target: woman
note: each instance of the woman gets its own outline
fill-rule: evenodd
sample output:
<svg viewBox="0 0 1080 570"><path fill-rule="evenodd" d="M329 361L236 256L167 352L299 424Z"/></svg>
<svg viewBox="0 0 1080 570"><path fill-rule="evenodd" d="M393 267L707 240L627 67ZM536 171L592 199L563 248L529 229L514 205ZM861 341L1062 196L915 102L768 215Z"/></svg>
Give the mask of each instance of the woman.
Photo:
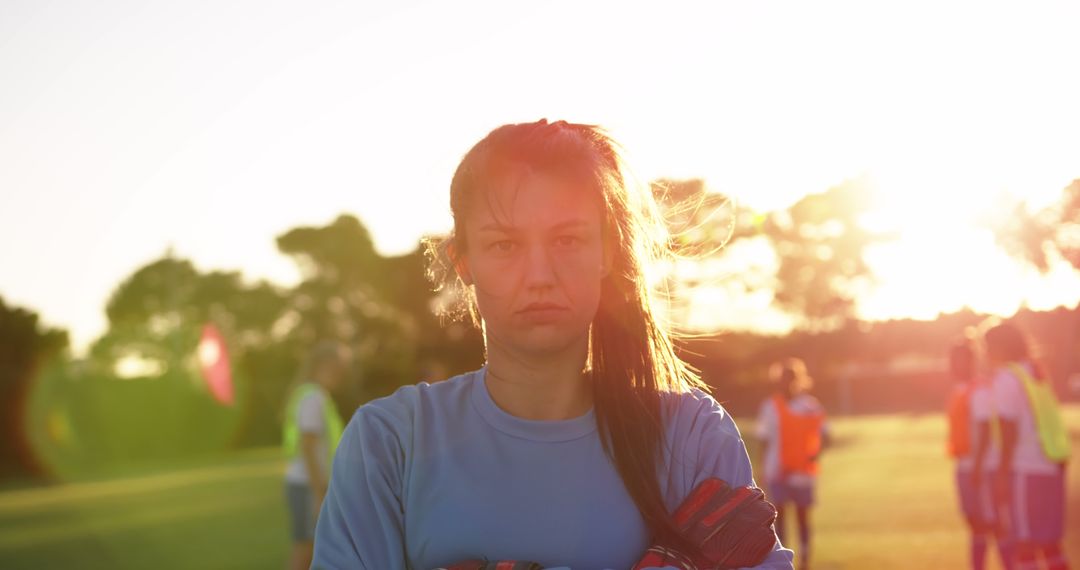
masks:
<svg viewBox="0 0 1080 570"><path fill-rule="evenodd" d="M745 448L732 418L710 397L696 388L700 382L677 357L669 335L653 316L646 270L663 242L650 194L631 184L614 141L596 126L543 121L499 127L469 150L455 173L449 194L455 230L439 247L432 265L485 334L486 364L482 369L438 383L407 386L358 410L343 435L316 533L315 568L432 569L467 559L532 560L544 567L629 569L654 541L693 549L677 531L669 513L703 480L715 476L736 487L754 483ZM791 554L777 543L760 568L791 568Z"/></svg>
<svg viewBox="0 0 1080 570"><path fill-rule="evenodd" d="M1000 432L1001 451L996 473L980 477L981 484L993 485L998 500L1007 507L1002 511L1008 515L1007 528L1017 570L1034 570L1040 568L1039 559L1043 560L1048 570L1065 570L1068 566L1061 544L1065 526L1065 462L1069 455L1069 443L1045 373L1031 353L1027 339L1018 327L1010 323L1002 323L988 329L984 338L989 363L995 371L991 383L992 400Z"/></svg>
<svg viewBox="0 0 1080 570"><path fill-rule="evenodd" d="M288 567L294 570L305 569L311 567L316 519L327 490L331 461L342 432L342 423L330 394L341 388L347 369L347 358L341 346L334 341L322 341L312 349L305 364L301 382L292 390L287 402L283 433L283 445L288 461L285 477L285 493L290 522L292 543Z"/></svg>
<svg viewBox="0 0 1080 570"><path fill-rule="evenodd" d="M991 390L986 380L979 377L976 351L971 340L964 338L949 349L949 370L951 379L956 382L947 407L948 433L947 447L950 455L955 461L955 482L961 510L969 531L970 562L972 570L983 570L986 566L986 553L988 545L993 541L997 546L1003 569L1013 570L1013 557L1006 538L1001 532L1002 526L988 486L976 484L976 473L996 471L1000 452L998 442L992 437L994 417Z"/></svg>
<svg viewBox="0 0 1080 570"><path fill-rule="evenodd" d="M819 469L818 458L829 437L824 408L810 392L813 382L803 361L797 358L787 358L771 366L769 375L773 386L772 395L762 403L758 416L756 434L761 443L766 485L769 498L777 507L778 515L776 524L779 537L783 542L785 535L785 508L789 503L794 506L799 539L798 553L802 570L810 568L812 527L810 513L815 501L815 491Z"/></svg>

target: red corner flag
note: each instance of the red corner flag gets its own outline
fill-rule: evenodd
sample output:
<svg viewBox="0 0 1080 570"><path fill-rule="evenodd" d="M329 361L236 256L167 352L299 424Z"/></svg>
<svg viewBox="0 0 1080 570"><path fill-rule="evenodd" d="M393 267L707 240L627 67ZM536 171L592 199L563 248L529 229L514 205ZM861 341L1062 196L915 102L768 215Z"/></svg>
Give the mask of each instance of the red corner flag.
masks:
<svg viewBox="0 0 1080 570"><path fill-rule="evenodd" d="M198 358L202 374L213 397L222 404L233 405L234 397L230 364L224 341L218 329L212 324L207 323L203 328L198 348Z"/></svg>

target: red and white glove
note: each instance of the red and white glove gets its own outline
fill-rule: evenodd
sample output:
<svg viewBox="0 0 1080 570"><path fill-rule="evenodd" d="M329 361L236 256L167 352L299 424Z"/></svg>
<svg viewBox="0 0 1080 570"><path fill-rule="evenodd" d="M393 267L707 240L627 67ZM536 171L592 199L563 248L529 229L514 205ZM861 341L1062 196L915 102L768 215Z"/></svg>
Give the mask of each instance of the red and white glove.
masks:
<svg viewBox="0 0 1080 570"><path fill-rule="evenodd" d="M703 570L752 567L761 563L775 547L776 537L773 525L777 514L774 506L765 500L763 490L750 486L733 488L720 478L709 478L694 489L673 514L673 520L682 537L698 547L700 555L690 556L664 545L656 545L650 548L632 570L669 566L685 570Z"/></svg>
<svg viewBox="0 0 1080 570"><path fill-rule="evenodd" d="M436 570L544 570L540 564L534 562L520 561L490 561L478 559L473 559L453 564L449 566L433 569Z"/></svg>

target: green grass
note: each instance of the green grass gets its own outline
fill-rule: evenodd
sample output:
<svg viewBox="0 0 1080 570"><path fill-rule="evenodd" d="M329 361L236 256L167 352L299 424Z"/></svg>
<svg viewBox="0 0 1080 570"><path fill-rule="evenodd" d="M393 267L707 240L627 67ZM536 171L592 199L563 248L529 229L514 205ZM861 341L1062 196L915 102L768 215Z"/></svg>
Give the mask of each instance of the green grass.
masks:
<svg viewBox="0 0 1080 570"><path fill-rule="evenodd" d="M0 568L165 568L283 568L289 545L281 479L283 466L276 449L240 453L220 460L205 459L167 468L130 467L125 474L112 474L50 487L0 491ZM943 417L903 415L833 420L836 445L823 458L816 522L816 570L966 568L966 537L956 505L951 463L943 455ZM1074 564L1080 563L1080 473L1070 468L1069 530L1065 543ZM1074 434L1080 432L1080 408L1067 411Z"/></svg>
<svg viewBox="0 0 1080 570"><path fill-rule="evenodd" d="M82 481L53 487L21 489L0 494L0 568L83 568L87 569L198 568L282 568L289 548L282 485L283 466L277 449L237 454L227 460L154 473L147 467L138 468L137 475L100 480Z"/></svg>
<svg viewBox="0 0 1080 570"><path fill-rule="evenodd" d="M906 416L893 415L835 420L831 422L836 445L823 456L818 492L818 507L814 510L815 538L815 570L872 569L967 569L967 536L959 511L953 479L953 464L944 456L944 418L939 415ZM1069 470L1066 550L1074 565L1080 563L1080 474L1074 465ZM1080 407L1066 410L1068 421L1075 440L1080 428ZM794 527L790 525L788 536L795 536Z"/></svg>

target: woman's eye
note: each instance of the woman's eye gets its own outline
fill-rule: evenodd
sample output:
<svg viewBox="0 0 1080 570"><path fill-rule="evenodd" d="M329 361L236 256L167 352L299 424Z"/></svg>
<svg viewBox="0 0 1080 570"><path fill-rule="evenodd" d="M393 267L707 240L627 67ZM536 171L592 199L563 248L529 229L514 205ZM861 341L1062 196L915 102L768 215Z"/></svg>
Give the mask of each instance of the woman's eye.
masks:
<svg viewBox="0 0 1080 570"><path fill-rule="evenodd" d="M511 240L501 240L492 243L489 247L493 250L497 252L503 253L507 253L513 250L515 243Z"/></svg>
<svg viewBox="0 0 1080 570"><path fill-rule="evenodd" d="M579 243L579 239L575 236L560 236L556 238L556 245L562 247L571 247L576 245Z"/></svg>

